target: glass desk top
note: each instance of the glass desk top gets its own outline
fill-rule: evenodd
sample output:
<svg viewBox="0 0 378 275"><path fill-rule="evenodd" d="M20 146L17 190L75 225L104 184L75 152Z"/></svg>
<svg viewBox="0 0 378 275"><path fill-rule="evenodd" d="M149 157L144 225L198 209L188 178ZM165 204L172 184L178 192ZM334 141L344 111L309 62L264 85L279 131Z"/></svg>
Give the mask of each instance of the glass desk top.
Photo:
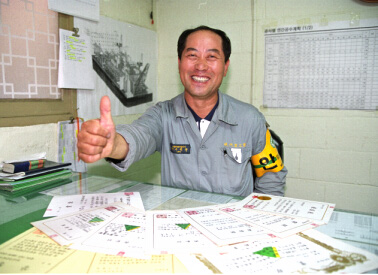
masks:
<svg viewBox="0 0 378 275"><path fill-rule="evenodd" d="M62 195L69 195L99 193L111 193L127 191L140 192L144 204L145 210L158 209L163 209L168 210L209 205L229 202L242 199L241 197L236 197L225 195L194 191L137 182L114 178L110 178L76 173L69 179L65 179L61 182L56 184L38 189L33 189L32 191L12 194L4 191L0 193L0 207L1 211L0 218L0 244L32 227L31 222L44 219L43 216L53 196Z"/></svg>
<svg viewBox="0 0 378 275"><path fill-rule="evenodd" d="M169 210L227 203L237 201L244 198L226 195L187 190L125 180L117 178L111 178L75 173L69 180L65 180L53 186L48 186L28 192L12 194L4 192L0 193L0 244L1 244L31 228L32 228L31 222L44 219L43 216L53 196L60 195L65 195L118 192L140 192L144 204L145 210ZM331 218L328 224L318 227L317 230L330 236L378 255L378 216L370 214L345 211L336 209L333 213ZM377 273L377 269L368 273Z"/></svg>

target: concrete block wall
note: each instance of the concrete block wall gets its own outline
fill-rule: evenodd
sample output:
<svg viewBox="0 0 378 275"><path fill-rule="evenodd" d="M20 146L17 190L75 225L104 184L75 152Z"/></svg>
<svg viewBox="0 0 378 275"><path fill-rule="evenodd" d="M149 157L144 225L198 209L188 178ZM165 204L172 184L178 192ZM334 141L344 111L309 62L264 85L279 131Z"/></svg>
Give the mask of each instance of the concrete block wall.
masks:
<svg viewBox="0 0 378 275"><path fill-rule="evenodd" d="M289 170L287 182L286 196L314 200L324 201L336 203L337 208L378 213L378 177L376 160L378 159L378 120L377 111L293 109L276 109L263 107L264 55L264 29L270 27L338 21L349 21L356 24L355 19L378 19L378 5L357 1L334 0L330 1L321 0L315 1L308 0L298 1L268 0L262 1L254 0L253 42L254 46L253 63L254 72L253 76L252 101L263 112L270 124L280 135L284 142L285 148L285 164Z"/></svg>
<svg viewBox="0 0 378 275"><path fill-rule="evenodd" d="M222 0L195 1L175 0L156 0L157 28L159 44L159 100L166 100L183 91L178 74L176 46L178 36L185 29L203 24L222 29L230 36L232 43L231 63L228 74L221 87L222 91L243 101L253 104L263 112L271 126L284 139L285 149L285 164L289 170L287 181L286 196L336 203L337 208L378 213L378 172L374 165L378 158L378 125L377 111L310 110L263 108L263 97L264 65L264 28L282 25L315 23L321 20L335 21L378 17L377 5L357 1L336 0L332 1L320 0L316 1L306 0L299 1L291 0L256 0L252 1Z"/></svg>
<svg viewBox="0 0 378 275"><path fill-rule="evenodd" d="M159 56L158 69L159 73L158 92L158 96L159 100L166 100L184 91L180 80L178 70L177 41L180 34L186 29L196 27L200 25L206 25L224 30L228 35L232 42L231 66L229 68L228 73L221 86L221 90L230 95L247 102L251 102L252 42L252 1L248 0L194 0L190 1L182 0L156 0L156 8L157 20L156 20L159 45Z"/></svg>

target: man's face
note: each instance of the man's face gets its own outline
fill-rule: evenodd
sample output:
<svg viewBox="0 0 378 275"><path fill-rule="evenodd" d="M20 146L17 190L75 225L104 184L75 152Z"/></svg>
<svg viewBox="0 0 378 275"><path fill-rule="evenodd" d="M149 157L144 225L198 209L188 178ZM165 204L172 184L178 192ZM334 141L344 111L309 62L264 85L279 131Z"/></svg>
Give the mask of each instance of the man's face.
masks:
<svg viewBox="0 0 378 275"><path fill-rule="evenodd" d="M190 34L187 38L185 48L180 59L178 61L180 77L185 89L186 96L190 96L194 99L206 99L210 98L216 94L224 76L226 76L229 64L229 59L225 64L225 57L222 48L222 41L221 37L211 31L201 30Z"/></svg>

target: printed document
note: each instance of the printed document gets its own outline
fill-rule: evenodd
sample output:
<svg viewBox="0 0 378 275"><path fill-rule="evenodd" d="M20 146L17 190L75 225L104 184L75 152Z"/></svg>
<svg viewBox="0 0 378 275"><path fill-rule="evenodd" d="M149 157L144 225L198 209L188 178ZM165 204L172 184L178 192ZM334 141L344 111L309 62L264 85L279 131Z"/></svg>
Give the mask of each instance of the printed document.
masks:
<svg viewBox="0 0 378 275"><path fill-rule="evenodd" d="M103 206L117 202L121 202L144 211L143 203L139 192L120 192L118 193L106 193L84 194L78 195L56 196L53 197L43 217L48 217L59 216L75 212L89 209Z"/></svg>

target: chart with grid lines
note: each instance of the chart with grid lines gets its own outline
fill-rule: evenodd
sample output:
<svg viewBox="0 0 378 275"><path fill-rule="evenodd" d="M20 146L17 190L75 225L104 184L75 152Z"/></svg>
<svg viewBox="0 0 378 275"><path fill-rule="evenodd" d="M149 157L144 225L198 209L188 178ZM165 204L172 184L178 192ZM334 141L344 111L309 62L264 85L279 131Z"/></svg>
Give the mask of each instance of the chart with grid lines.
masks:
<svg viewBox="0 0 378 275"><path fill-rule="evenodd" d="M333 109L376 110L378 106L378 27L370 27L324 30L320 31L314 30L310 28L291 31L276 29L265 32L265 68L264 91L264 106L274 108L294 108Z"/></svg>

